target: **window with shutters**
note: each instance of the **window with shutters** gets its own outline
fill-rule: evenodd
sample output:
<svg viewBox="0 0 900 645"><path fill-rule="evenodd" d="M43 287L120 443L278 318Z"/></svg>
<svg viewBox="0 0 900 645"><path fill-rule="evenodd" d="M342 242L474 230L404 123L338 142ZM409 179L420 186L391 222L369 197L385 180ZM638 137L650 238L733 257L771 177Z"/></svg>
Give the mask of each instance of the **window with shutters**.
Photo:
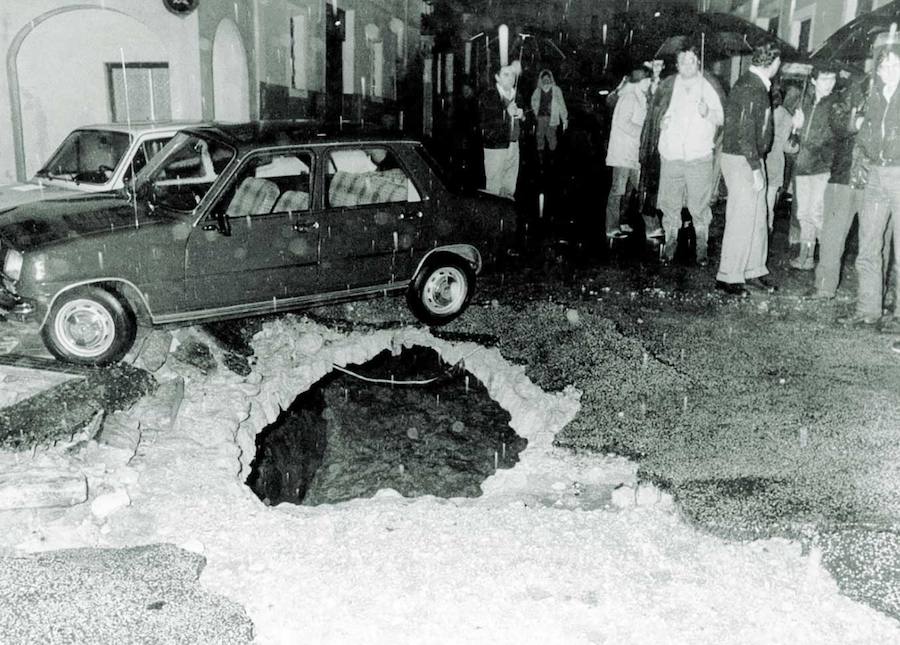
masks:
<svg viewBox="0 0 900 645"><path fill-rule="evenodd" d="M168 63L106 63L110 105L111 121L121 123L141 121L159 121L171 119L171 111Z"/></svg>

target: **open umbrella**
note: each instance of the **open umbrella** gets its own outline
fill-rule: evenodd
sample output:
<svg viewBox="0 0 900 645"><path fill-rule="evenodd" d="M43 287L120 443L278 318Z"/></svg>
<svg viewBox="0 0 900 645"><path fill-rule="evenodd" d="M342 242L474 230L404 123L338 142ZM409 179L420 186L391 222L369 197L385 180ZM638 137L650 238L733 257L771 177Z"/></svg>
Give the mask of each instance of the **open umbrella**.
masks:
<svg viewBox="0 0 900 645"><path fill-rule="evenodd" d="M656 58L673 56L688 43L694 43L699 47L701 40L704 42L705 56L712 60L751 53L755 47L770 44L778 46L782 53L782 59L795 59L800 56L795 48L771 33L737 16L715 12L694 14L693 24L688 24L686 29L666 38L656 51Z"/></svg>
<svg viewBox="0 0 900 645"><path fill-rule="evenodd" d="M810 60L813 64L827 62L836 63L853 68L862 69L866 61L871 55L872 44L879 34L888 32L892 23L900 23L900 0L897 0L870 12L865 13L843 26L823 42L810 56Z"/></svg>
<svg viewBox="0 0 900 645"><path fill-rule="evenodd" d="M657 10L650 11L643 9L617 13L610 19L608 44L620 49L627 60L626 66L659 57L672 57L689 41L700 45L701 39L705 41L705 57L710 61L750 53L754 47L768 43L776 44L782 51L784 60L796 60L801 58L796 49L773 34L737 16L714 12L700 12L684 6L668 6L660 4Z"/></svg>

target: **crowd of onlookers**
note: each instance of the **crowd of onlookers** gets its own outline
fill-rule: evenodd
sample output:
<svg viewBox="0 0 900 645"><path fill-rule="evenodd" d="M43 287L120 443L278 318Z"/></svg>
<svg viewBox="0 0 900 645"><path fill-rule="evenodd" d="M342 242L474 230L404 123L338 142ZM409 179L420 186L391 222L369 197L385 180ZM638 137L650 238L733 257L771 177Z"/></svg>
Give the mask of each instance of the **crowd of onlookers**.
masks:
<svg viewBox="0 0 900 645"><path fill-rule="evenodd" d="M610 243L635 233L633 224L642 223L646 237L660 239L661 263L670 264L675 256L684 208L689 212L695 235L695 262L704 267L711 261L708 248L711 205L718 195L720 177L727 190L725 223L715 287L729 295L746 296L750 291L775 292L767 266L769 239L773 229L775 207L785 186L790 185L798 232L792 227L789 241L798 248L789 265L799 271L814 271L814 283L805 297L819 302L835 298L846 240L854 219L858 216L859 246L855 267L858 281L856 311L839 322L900 334L900 312L882 319L892 237L895 257L900 255L900 217L892 217L900 203L900 42L894 29L873 42L873 72L863 79L844 73L831 63L815 64L802 86L771 87L781 65L781 53L773 44L755 48L748 68L726 95L716 77L703 68L703 52L687 42L677 54L675 73L664 77L662 60L634 67L607 99L612 111L606 157L612 176L605 209L605 232ZM526 109L517 92L519 68L516 64L500 67L495 76L496 85L478 96L478 125L483 148L484 185L487 191L511 198L515 194L520 161L519 139L526 112L533 114L539 164L557 148L558 132L569 124L566 102L550 71L542 71ZM636 203L643 220L634 221L631 207ZM792 161L791 177L785 178L786 158ZM900 304L899 285L893 299Z"/></svg>

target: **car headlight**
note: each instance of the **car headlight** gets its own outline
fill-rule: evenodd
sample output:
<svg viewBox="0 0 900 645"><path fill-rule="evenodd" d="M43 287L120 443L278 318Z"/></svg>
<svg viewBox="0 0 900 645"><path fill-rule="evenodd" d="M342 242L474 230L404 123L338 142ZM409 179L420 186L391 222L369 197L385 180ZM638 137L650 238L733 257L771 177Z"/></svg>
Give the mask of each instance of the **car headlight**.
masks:
<svg viewBox="0 0 900 645"><path fill-rule="evenodd" d="M13 249L7 249L7 250L3 264L3 274L12 281L18 281L21 271L23 263L23 257L21 253Z"/></svg>

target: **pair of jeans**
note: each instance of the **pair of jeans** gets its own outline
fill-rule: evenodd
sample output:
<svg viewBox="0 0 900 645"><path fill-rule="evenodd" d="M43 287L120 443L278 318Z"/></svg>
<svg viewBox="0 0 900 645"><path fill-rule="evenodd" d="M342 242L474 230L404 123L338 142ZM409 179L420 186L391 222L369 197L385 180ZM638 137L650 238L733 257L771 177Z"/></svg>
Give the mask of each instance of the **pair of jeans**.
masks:
<svg viewBox="0 0 900 645"><path fill-rule="evenodd" d="M664 254L671 260L676 250L678 229L682 226L681 210L686 205L692 217L696 239L698 259L706 257L709 225L712 218L710 203L713 184L713 156L689 161L661 159L660 176L657 207L663 212L662 224L666 241Z"/></svg>
<svg viewBox="0 0 900 645"><path fill-rule="evenodd" d="M486 191L493 194L512 199L515 194L519 169L519 146L518 141L510 142L507 148L484 148L484 161L486 184Z"/></svg>
<svg viewBox="0 0 900 645"><path fill-rule="evenodd" d="M723 236L720 263L716 280L728 283L742 283L749 279L765 276L769 273L766 264L768 248L767 211L765 201L765 189L756 190L753 185L753 171L746 158L740 155L723 154L721 163L722 174L728 190L725 218L726 222Z"/></svg>
<svg viewBox="0 0 900 645"><path fill-rule="evenodd" d="M627 203L626 196L630 196L632 192L638 189L640 178L640 168L633 168L614 166L612 170L612 179L606 207L606 229L607 233L617 230L620 224L620 219L623 208Z"/></svg>
<svg viewBox="0 0 900 645"><path fill-rule="evenodd" d="M886 230L889 226L892 232L895 258L900 256L900 166L872 166L869 171L868 182L865 191L863 208L859 220L859 252L855 264L858 280L858 289L856 313L870 318L882 315L885 270L884 253ZM897 282L897 296L900 296L900 281ZM895 298L895 303L900 304L900 298Z"/></svg>
<svg viewBox="0 0 900 645"><path fill-rule="evenodd" d="M825 193L830 173L821 173L810 175L795 175L795 191L794 198L797 204L797 217L800 227L800 243L808 243L815 244L820 235L823 224L825 204Z"/></svg>
<svg viewBox="0 0 900 645"><path fill-rule="evenodd" d="M825 209L819 249L819 258L815 271L815 288L818 293L830 297L834 296L839 285L842 262L847 236L857 213L862 211L864 199L864 189L853 189L850 185L829 183L825 193ZM889 263L892 228L886 225L882 252L883 268Z"/></svg>
<svg viewBox="0 0 900 645"><path fill-rule="evenodd" d="M539 115L537 118L536 131L536 143L538 151L543 151L546 146L551 152L556 150L557 144L557 126L550 126L550 116Z"/></svg>

